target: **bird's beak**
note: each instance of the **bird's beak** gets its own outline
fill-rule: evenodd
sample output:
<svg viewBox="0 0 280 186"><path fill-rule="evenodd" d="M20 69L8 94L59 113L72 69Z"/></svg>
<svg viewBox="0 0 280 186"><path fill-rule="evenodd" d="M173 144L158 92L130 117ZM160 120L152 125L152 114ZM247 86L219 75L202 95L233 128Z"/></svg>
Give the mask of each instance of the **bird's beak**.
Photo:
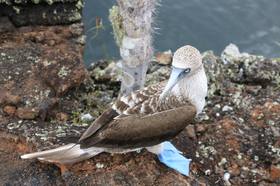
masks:
<svg viewBox="0 0 280 186"><path fill-rule="evenodd" d="M181 80L188 74L190 73L191 69L187 68L189 69L184 69L173 67L172 70L169 80L161 96L162 97L163 97L167 96L176 84Z"/></svg>

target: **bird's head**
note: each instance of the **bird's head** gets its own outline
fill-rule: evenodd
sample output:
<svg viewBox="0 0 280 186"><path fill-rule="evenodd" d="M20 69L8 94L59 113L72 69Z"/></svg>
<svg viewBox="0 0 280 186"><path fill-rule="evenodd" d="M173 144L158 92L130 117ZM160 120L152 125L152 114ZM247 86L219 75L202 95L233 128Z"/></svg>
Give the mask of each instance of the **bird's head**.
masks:
<svg viewBox="0 0 280 186"><path fill-rule="evenodd" d="M176 51L174 54L172 64L173 69L177 69L184 73L181 75L191 75L193 74L200 69L203 68L202 65L202 57L199 51L195 48L189 45L186 45L176 50Z"/></svg>
<svg viewBox="0 0 280 186"><path fill-rule="evenodd" d="M162 95L165 96L171 91L173 87L183 79L185 79L197 74L201 70L203 70L202 57L199 51L195 48L189 45L187 45L177 49L177 50L174 54L172 64L172 71L168 82Z"/></svg>

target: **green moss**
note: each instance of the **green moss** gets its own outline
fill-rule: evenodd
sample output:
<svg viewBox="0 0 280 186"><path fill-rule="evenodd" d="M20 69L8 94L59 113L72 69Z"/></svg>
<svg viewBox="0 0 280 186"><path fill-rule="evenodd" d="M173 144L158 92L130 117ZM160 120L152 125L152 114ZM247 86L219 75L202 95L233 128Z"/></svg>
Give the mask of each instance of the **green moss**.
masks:
<svg viewBox="0 0 280 186"><path fill-rule="evenodd" d="M15 0L14 2L18 4L22 2L21 0Z"/></svg>
<svg viewBox="0 0 280 186"><path fill-rule="evenodd" d="M276 62L280 62L280 57L278 58L277 58L272 59Z"/></svg>
<svg viewBox="0 0 280 186"><path fill-rule="evenodd" d="M84 1L80 0L76 3L75 7L76 6L78 10L79 8L79 10L83 8L84 6L83 2Z"/></svg>
<svg viewBox="0 0 280 186"><path fill-rule="evenodd" d="M80 20L82 18L80 13L79 12L75 12L67 19L72 22Z"/></svg>
<svg viewBox="0 0 280 186"><path fill-rule="evenodd" d="M10 0L0 0L0 4L4 4L11 5L12 4Z"/></svg>
<svg viewBox="0 0 280 186"><path fill-rule="evenodd" d="M47 18L46 12L43 12L42 14L42 18L45 19Z"/></svg>
<svg viewBox="0 0 280 186"><path fill-rule="evenodd" d="M32 3L37 4L44 2L49 3L47 4L52 5L54 3L58 2L67 3L69 2L70 3L74 1L70 0L31 0ZM4 3L8 5L11 5L12 3L21 4L25 4L31 1L27 0L29 1L25 0L13 0L15 1L7 0L0 0L0 4ZM78 5L79 3L79 6L83 4L83 2L82 4L83 0L78 0L77 3Z"/></svg>
<svg viewBox="0 0 280 186"><path fill-rule="evenodd" d="M58 73L58 76L62 78L64 78L71 72L66 68L68 67L63 66L62 67Z"/></svg>
<svg viewBox="0 0 280 186"><path fill-rule="evenodd" d="M113 6L109 11L109 19L111 22L113 29L114 37L116 42L118 46L121 46L121 43L124 36L125 32L123 28L123 19L121 15L120 16L119 7L117 6Z"/></svg>
<svg viewBox="0 0 280 186"><path fill-rule="evenodd" d="M33 0L31 1L35 4L39 4L40 2L40 0Z"/></svg>
<svg viewBox="0 0 280 186"><path fill-rule="evenodd" d="M52 5L54 3L53 0L44 0L50 5Z"/></svg>
<svg viewBox="0 0 280 186"><path fill-rule="evenodd" d="M81 113L82 112L77 111L73 111L72 114L72 121L74 125L80 125L81 123L80 117Z"/></svg>
<svg viewBox="0 0 280 186"><path fill-rule="evenodd" d="M15 14L20 14L20 8L16 6L13 6L13 10L17 13Z"/></svg>

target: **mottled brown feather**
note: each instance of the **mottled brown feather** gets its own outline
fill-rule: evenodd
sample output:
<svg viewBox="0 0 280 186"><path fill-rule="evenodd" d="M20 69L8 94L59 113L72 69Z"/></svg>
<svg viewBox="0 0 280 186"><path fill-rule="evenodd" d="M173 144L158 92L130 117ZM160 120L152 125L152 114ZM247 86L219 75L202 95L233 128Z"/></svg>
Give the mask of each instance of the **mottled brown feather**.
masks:
<svg viewBox="0 0 280 186"><path fill-rule="evenodd" d="M98 131L100 129L105 126L113 120L119 114L116 111L111 108L109 108L104 112L95 120L93 124L91 124L89 128L83 133L79 140L79 142L81 142L85 139L88 138Z"/></svg>
<svg viewBox="0 0 280 186"><path fill-rule="evenodd" d="M182 125L186 125L188 121L194 118L195 112L195 107L186 99L180 98L173 96L169 96L164 100L160 100L160 95L165 87L165 82L147 87L144 89L136 91L126 96L124 96L115 101L111 108L105 111L86 131L79 140L82 148L85 148L93 146L100 146L130 148L134 144L136 148L140 145L155 144L159 141L166 140L178 133L182 129ZM181 107L179 114L176 108ZM181 114L183 110L187 114ZM166 118L166 117L170 119L163 120L162 118ZM177 119L181 117L182 121L178 120ZM176 122L174 124L174 118L176 118ZM159 132L156 135L155 131ZM185 121L183 124L180 122Z"/></svg>

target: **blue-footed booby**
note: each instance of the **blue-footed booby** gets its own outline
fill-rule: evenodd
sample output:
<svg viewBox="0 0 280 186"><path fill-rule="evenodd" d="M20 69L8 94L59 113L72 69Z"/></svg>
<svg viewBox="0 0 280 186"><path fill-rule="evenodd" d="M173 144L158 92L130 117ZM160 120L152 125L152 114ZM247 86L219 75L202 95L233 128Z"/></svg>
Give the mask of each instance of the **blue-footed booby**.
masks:
<svg viewBox="0 0 280 186"><path fill-rule="evenodd" d="M115 153L123 153L144 148L153 153L157 154L161 162L185 175L188 175L189 160L183 157L177 149L170 143L165 141L171 139L183 130L202 110L205 104L205 99L207 92L207 79L202 62L202 58L200 52L192 46L187 45L178 49L174 54L172 64L172 71L168 81L149 86L143 89L135 91L125 96L118 98L104 113L100 115L84 133L76 144L69 144L58 148L45 151L22 155L21 158L26 159L36 158L42 161L64 164L72 164L92 157L102 152Z"/></svg>

